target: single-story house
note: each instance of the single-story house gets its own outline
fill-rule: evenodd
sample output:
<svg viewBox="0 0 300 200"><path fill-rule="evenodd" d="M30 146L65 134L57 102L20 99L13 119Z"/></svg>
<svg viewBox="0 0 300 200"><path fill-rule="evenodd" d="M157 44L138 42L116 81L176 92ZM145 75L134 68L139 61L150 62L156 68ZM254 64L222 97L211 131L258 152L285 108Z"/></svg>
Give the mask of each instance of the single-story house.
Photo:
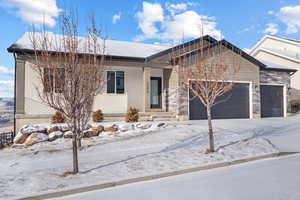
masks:
<svg viewBox="0 0 300 200"><path fill-rule="evenodd" d="M179 88L178 71L174 69L179 66L171 65L170 54L174 47L159 45L111 40L106 40L106 59L107 73L109 78L104 92L96 96L93 108L103 110L106 119L122 120L129 106L139 108L141 119L160 119L171 118L181 120L206 119L205 112L201 112L201 103L193 98L186 89ZM287 68L273 67L261 62L225 40L218 41L208 35L202 38L209 44L219 43L228 49L227 56L234 55L238 52L241 52L241 68L236 79L231 98L227 101L217 105L218 109L213 109L213 114L214 118L222 119L229 118L252 118L285 116L287 111L288 91L290 87L290 76L297 70ZM25 33L22 37L9 47L8 51L14 54L15 62L15 100L16 104L15 111L15 121L17 130L25 124L40 123L48 122L50 116L55 112L47 106L41 103L34 86L37 82L37 78L32 68L34 61L29 55L34 53L29 41L29 33ZM200 39L196 39L176 46L176 48L185 48L196 44Z"/></svg>

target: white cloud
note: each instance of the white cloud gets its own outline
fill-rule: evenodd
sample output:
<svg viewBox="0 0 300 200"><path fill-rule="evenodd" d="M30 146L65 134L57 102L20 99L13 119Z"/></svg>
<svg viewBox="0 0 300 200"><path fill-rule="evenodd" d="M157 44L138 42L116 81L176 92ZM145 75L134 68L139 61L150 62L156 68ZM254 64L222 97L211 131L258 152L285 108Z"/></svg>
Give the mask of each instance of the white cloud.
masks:
<svg viewBox="0 0 300 200"><path fill-rule="evenodd" d="M28 23L38 25L42 25L44 24L50 27L54 27L56 23L56 19L62 10L57 7L56 0L4 0L0 3L5 4L6 8L11 8L16 10L16 13L18 17L19 17L24 21Z"/></svg>
<svg viewBox="0 0 300 200"><path fill-rule="evenodd" d="M14 75L14 70L11 70L6 67L2 66L0 66L0 75Z"/></svg>
<svg viewBox="0 0 300 200"><path fill-rule="evenodd" d="M0 80L0 87L6 87L13 88L14 86L14 81L10 80Z"/></svg>
<svg viewBox="0 0 300 200"><path fill-rule="evenodd" d="M270 10L266 12L270 15L273 15L274 13L274 11Z"/></svg>
<svg viewBox="0 0 300 200"><path fill-rule="evenodd" d="M275 35L277 34L279 30L278 28L278 24L272 23L268 23L266 26L266 27L263 33L274 35Z"/></svg>
<svg viewBox="0 0 300 200"><path fill-rule="evenodd" d="M217 23L215 22L213 18L207 16L201 15L194 11L187 11L173 16L172 20L164 22L165 30L163 34L162 33L162 38L165 39L169 39L178 40L182 39L183 35L186 38L194 38L198 37L202 35L201 31L203 26L203 35L210 35L214 37L218 38L222 35L220 31L216 28Z"/></svg>
<svg viewBox="0 0 300 200"><path fill-rule="evenodd" d="M203 26L203 35L207 34L217 38L222 37L221 31L217 29L217 24L214 17L199 14L195 11L188 9L189 4L180 3L176 4L166 4L166 9L170 14L165 11L160 4L156 3L152 4L147 2L143 2L143 7L142 11L138 12L137 15L139 23L139 27L143 34L136 37L135 40L139 41L149 39L157 39L165 41L169 41L172 40L176 42L184 38L194 38L199 37L202 35L201 31Z"/></svg>
<svg viewBox="0 0 300 200"><path fill-rule="evenodd" d="M161 22L163 22L164 18L163 8L162 8L160 4L156 3L153 3L143 2L143 6L142 11L138 12L136 16L137 16L138 20L138 25L141 30L143 33L143 35L138 36L136 40L142 40L150 38L154 38L158 37L158 33L159 29L156 27L156 23Z"/></svg>
<svg viewBox="0 0 300 200"><path fill-rule="evenodd" d="M112 19L112 23L115 24L116 24L117 21L121 19L121 13L119 13L114 15L113 15Z"/></svg>
<svg viewBox="0 0 300 200"><path fill-rule="evenodd" d="M290 6L282 7L278 13L277 14L278 18L284 23L287 25L286 33L291 34L296 33L299 31L300 27L300 5L296 6Z"/></svg>

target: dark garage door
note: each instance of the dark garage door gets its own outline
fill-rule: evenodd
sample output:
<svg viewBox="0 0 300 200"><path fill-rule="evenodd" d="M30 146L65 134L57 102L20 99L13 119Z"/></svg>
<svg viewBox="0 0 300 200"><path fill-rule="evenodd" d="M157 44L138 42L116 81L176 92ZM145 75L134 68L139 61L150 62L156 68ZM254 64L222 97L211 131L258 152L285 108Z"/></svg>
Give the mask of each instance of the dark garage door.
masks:
<svg viewBox="0 0 300 200"><path fill-rule="evenodd" d="M283 117L283 86L262 85L261 85L260 87L261 97L261 117Z"/></svg>
<svg viewBox="0 0 300 200"><path fill-rule="evenodd" d="M212 119L219 119L242 118L249 118L249 84L243 83L235 83L232 90L217 99L217 101L228 98L226 101L216 105L212 109ZM190 93L189 116L190 120L196 120L207 119L207 114L205 106L201 102L198 98L193 98L191 91Z"/></svg>

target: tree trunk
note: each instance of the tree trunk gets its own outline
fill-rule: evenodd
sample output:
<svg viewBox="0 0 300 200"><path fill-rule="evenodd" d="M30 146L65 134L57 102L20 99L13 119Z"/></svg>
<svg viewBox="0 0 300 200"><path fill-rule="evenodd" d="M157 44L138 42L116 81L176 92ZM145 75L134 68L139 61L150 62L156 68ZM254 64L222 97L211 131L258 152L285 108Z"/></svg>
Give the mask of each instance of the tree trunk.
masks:
<svg viewBox="0 0 300 200"><path fill-rule="evenodd" d="M77 141L77 131L75 128L75 133L73 133L73 137L72 141L73 145L73 171L75 174L79 172L78 161L78 156Z"/></svg>
<svg viewBox="0 0 300 200"><path fill-rule="evenodd" d="M77 143L78 147L77 145L78 149L80 150L81 146L81 135L79 135L77 141L78 141L78 145Z"/></svg>
<svg viewBox="0 0 300 200"><path fill-rule="evenodd" d="M214 138L212 124L211 108L210 106L207 106L207 110L208 124L209 134L208 132L209 136L209 152L214 152Z"/></svg>

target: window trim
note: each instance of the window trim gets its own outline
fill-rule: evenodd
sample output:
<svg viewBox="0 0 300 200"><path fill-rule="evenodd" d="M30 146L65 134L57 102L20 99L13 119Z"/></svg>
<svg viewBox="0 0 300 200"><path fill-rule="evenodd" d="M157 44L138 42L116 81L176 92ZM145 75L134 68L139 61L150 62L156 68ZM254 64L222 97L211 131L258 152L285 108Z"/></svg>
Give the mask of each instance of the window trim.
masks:
<svg viewBox="0 0 300 200"><path fill-rule="evenodd" d="M126 87L125 72L124 70L106 70L106 77L107 79L108 73L109 72L114 72L115 76L114 75L115 79L114 84L115 85L114 89L114 93L108 93L108 81L106 80L106 89L105 93L109 95L125 95L126 93ZM124 77L124 92L122 93L117 93L117 72L123 72L124 76L123 79Z"/></svg>

